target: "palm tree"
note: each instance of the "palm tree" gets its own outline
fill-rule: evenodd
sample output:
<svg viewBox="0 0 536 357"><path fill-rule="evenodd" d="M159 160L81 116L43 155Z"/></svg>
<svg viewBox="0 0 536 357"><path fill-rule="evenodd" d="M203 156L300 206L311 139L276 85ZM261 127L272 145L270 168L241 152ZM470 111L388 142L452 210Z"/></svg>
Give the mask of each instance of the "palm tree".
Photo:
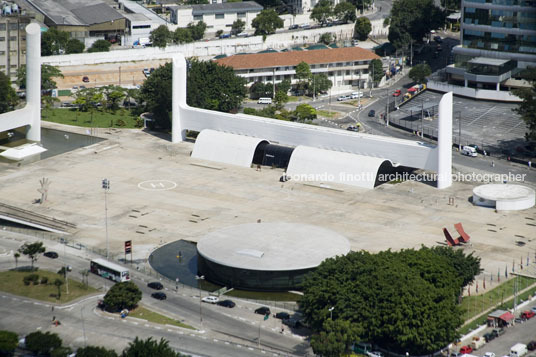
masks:
<svg viewBox="0 0 536 357"><path fill-rule="evenodd" d="M16 269L18 265L18 259L20 258L20 254L19 252L15 252L14 255L15 262L16 264Z"/></svg>
<svg viewBox="0 0 536 357"><path fill-rule="evenodd" d="M61 279L57 278L54 282L54 284L57 288L58 290L57 299L59 300L61 297L61 287L64 283Z"/></svg>

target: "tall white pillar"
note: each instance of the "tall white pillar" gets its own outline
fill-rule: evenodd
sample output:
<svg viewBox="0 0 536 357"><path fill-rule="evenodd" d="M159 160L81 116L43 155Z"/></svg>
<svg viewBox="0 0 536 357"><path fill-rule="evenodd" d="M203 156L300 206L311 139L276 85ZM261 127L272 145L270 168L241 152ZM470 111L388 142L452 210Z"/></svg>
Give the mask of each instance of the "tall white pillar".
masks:
<svg viewBox="0 0 536 357"><path fill-rule="evenodd" d="M438 164L437 179L437 189L443 189L452 186L452 124L453 102L453 92L448 92L442 96L442 98L439 103L438 139L438 143L437 152L438 156L437 160Z"/></svg>
<svg viewBox="0 0 536 357"><path fill-rule="evenodd" d="M180 106L186 106L187 82L186 59L181 55L177 55L173 57L172 68L172 142L175 143L185 140L186 136L181 124L180 115Z"/></svg>
<svg viewBox="0 0 536 357"><path fill-rule="evenodd" d="M41 69L40 55L41 47L41 27L36 23L30 23L26 28L26 94L27 106L31 108L31 117L29 127L26 136L28 140L37 142L41 141Z"/></svg>

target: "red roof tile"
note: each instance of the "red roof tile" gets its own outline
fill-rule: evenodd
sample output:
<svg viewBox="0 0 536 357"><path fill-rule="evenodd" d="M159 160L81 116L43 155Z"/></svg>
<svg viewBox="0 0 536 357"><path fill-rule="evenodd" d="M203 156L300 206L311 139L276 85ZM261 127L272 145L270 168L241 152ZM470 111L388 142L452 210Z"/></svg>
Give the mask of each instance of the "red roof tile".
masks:
<svg viewBox="0 0 536 357"><path fill-rule="evenodd" d="M236 69L268 68L286 66L295 66L303 61L309 64L321 64L339 62L364 61L365 60L379 59L381 58L371 51L358 47L347 47L345 48L339 48L319 50L301 51L294 51L275 53L264 53L237 55L215 60L218 64L232 67Z"/></svg>

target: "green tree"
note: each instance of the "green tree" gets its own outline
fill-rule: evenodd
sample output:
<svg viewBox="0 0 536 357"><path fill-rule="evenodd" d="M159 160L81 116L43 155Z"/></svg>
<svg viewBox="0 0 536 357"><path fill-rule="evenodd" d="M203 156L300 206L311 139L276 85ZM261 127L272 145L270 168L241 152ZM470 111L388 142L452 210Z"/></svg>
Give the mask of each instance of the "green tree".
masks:
<svg viewBox="0 0 536 357"><path fill-rule="evenodd" d="M366 17L361 17L356 20L354 28L354 36L358 38L359 40L364 41L368 38L368 36L372 29L372 26L370 20Z"/></svg>
<svg viewBox="0 0 536 357"><path fill-rule="evenodd" d="M61 31L54 27L50 27L47 31L42 34L41 39L41 56L47 56L60 54L61 50L64 50L69 40L69 32Z"/></svg>
<svg viewBox="0 0 536 357"><path fill-rule="evenodd" d="M152 31L151 31L149 39L153 45L154 46L161 48L165 48L172 38L172 34L171 33L166 25L160 25L159 27Z"/></svg>
<svg viewBox="0 0 536 357"><path fill-rule="evenodd" d="M66 45L65 51L68 54L82 53L83 52L85 48L84 43L76 39L69 39Z"/></svg>
<svg viewBox="0 0 536 357"><path fill-rule="evenodd" d="M180 357L185 356L175 351L169 346L169 342L163 338L158 342L150 337L146 340L142 340L136 337L134 341L130 343L127 347L123 352L121 356L124 357L144 357L148 356L171 357Z"/></svg>
<svg viewBox="0 0 536 357"><path fill-rule="evenodd" d="M174 31L173 36L173 41L178 44L187 43L193 42L192 34L190 30L186 28L178 28Z"/></svg>
<svg viewBox="0 0 536 357"><path fill-rule="evenodd" d="M103 40L101 39L94 42L90 48L89 47L88 52L92 53L95 52L109 52L110 50L111 44L109 41Z"/></svg>
<svg viewBox="0 0 536 357"><path fill-rule="evenodd" d="M359 337L363 332L362 326L348 321L327 319L324 323L321 332L312 336L311 341L311 346L315 354L327 357L338 357L347 354L351 345L355 342L359 342Z"/></svg>
<svg viewBox="0 0 536 357"><path fill-rule="evenodd" d="M373 0L351 0L351 3L355 5L356 9L358 9L362 15L364 9L368 9L373 2Z"/></svg>
<svg viewBox="0 0 536 357"><path fill-rule="evenodd" d="M431 69L429 65L427 64L418 64L411 68L411 69L408 74L409 77L414 81L418 83L426 83L427 81L427 76L431 75Z"/></svg>
<svg viewBox="0 0 536 357"><path fill-rule="evenodd" d="M239 19L238 19L234 21L231 28L231 33L232 35L236 35L244 31L245 27L245 22Z"/></svg>
<svg viewBox="0 0 536 357"><path fill-rule="evenodd" d="M20 258L20 254L19 252L15 252L14 255L15 262L16 264L16 269L18 265L18 259Z"/></svg>
<svg viewBox="0 0 536 357"><path fill-rule="evenodd" d="M55 278L54 284L56 287L58 292L57 295L57 299L60 299L61 297L61 287L64 283L64 281L58 278L56 280Z"/></svg>
<svg viewBox="0 0 536 357"><path fill-rule="evenodd" d="M193 23L189 23L187 27L189 30L194 41L198 41L202 39L204 36L205 31L207 27L206 23L202 22L204 21L200 21L195 24Z"/></svg>
<svg viewBox="0 0 536 357"><path fill-rule="evenodd" d="M12 356L18 344L18 336L16 333L9 331L4 330L0 330L0 356Z"/></svg>
<svg viewBox="0 0 536 357"><path fill-rule="evenodd" d="M323 33L320 37L319 39L319 43L322 43L327 45L331 43L333 41L331 33Z"/></svg>
<svg viewBox="0 0 536 357"><path fill-rule="evenodd" d="M519 114L526 125L528 130L525 134L525 139L528 141L536 141L536 67L530 67L521 73L522 77L528 81L532 85L528 88L522 88L513 90L513 94L514 94L523 100L515 110Z"/></svg>
<svg viewBox="0 0 536 357"><path fill-rule="evenodd" d="M443 26L445 22L445 14L440 8L435 5L433 0L395 0L391 11L389 32L388 39L397 49L407 48L412 40L414 41L421 42L425 35L429 33L432 29L437 29Z"/></svg>
<svg viewBox="0 0 536 357"><path fill-rule="evenodd" d="M462 288L473 282L475 277L483 271L480 264L482 259L473 255L474 251L467 255L466 255L463 250L453 249L452 247L442 246L436 246L431 250L435 253L448 259L450 264L462 279Z"/></svg>
<svg viewBox="0 0 536 357"><path fill-rule="evenodd" d="M297 121L303 122L305 121L309 121L314 119L317 117L316 110L316 109L311 106L307 104L301 104L296 107L296 108L293 114Z"/></svg>
<svg viewBox="0 0 536 357"><path fill-rule="evenodd" d="M351 2L346 1L342 2L341 2L335 6L334 10L334 14L337 19L346 23L352 22L356 21L356 7Z"/></svg>
<svg viewBox="0 0 536 357"><path fill-rule="evenodd" d="M286 79L276 84L276 92L279 91L281 91L287 94L291 87L291 83L290 79Z"/></svg>
<svg viewBox="0 0 536 357"><path fill-rule="evenodd" d="M288 102L289 101L289 97L286 92L282 91L283 90L280 90L276 91L274 99L274 104L277 109L280 110L283 108L284 104Z"/></svg>
<svg viewBox="0 0 536 357"><path fill-rule="evenodd" d="M312 73L310 67L306 62L302 61L296 66L295 71L295 76L298 80L297 87L298 89L303 91L307 90L307 89L312 78Z"/></svg>
<svg viewBox="0 0 536 357"><path fill-rule="evenodd" d="M50 355L53 350L62 347L62 341L56 333L52 333L48 331L44 333L40 331L36 331L25 336L25 342L26 348L36 354L43 355Z"/></svg>
<svg viewBox="0 0 536 357"><path fill-rule="evenodd" d="M64 77L61 71L58 67L46 64L41 64L41 89L46 91L54 89L57 87L57 83L52 79L58 77L62 78ZM26 84L26 65L21 65L17 70L17 80L16 82L19 88L25 88Z"/></svg>
<svg viewBox="0 0 536 357"><path fill-rule="evenodd" d="M265 9L260 12L252 21L252 26L255 30L254 35L262 35L264 36L275 33L276 29L282 28L284 24L283 21L273 9Z"/></svg>
<svg viewBox="0 0 536 357"><path fill-rule="evenodd" d="M33 271L34 264L37 260L38 259L38 255L44 253L46 249L45 248L42 242L35 242L33 243L24 243L18 250L18 252L24 255L27 255L31 260L31 268Z"/></svg>
<svg viewBox="0 0 536 357"><path fill-rule="evenodd" d="M374 82L373 85L378 82L383 78L384 74L382 61L379 59L372 59L374 60L370 61L368 69L371 76L372 81Z"/></svg>
<svg viewBox="0 0 536 357"><path fill-rule="evenodd" d="M102 92L104 96L106 105L105 107L110 109L114 112L119 108L119 104L121 100L125 97L125 89L119 86L113 85L109 85L102 88Z"/></svg>
<svg viewBox="0 0 536 357"><path fill-rule="evenodd" d="M207 0L186 0L185 3L187 5L206 4L209 4L209 1Z"/></svg>
<svg viewBox="0 0 536 357"><path fill-rule="evenodd" d="M317 95L321 92L325 92L329 90L332 86L332 83L324 72L319 74L317 74L313 75L313 78L312 85L309 86L309 91L311 95Z"/></svg>
<svg viewBox="0 0 536 357"><path fill-rule="evenodd" d="M50 95L42 95L41 98L41 102L44 109L48 116L50 110L53 106L55 102L56 103L60 102L59 98L55 97L53 97Z"/></svg>
<svg viewBox="0 0 536 357"><path fill-rule="evenodd" d="M257 81L252 84L249 90L251 99L257 99L261 97L270 97L271 99L273 92L272 94L273 87L271 83L266 83L266 84L260 81Z"/></svg>
<svg viewBox="0 0 536 357"><path fill-rule="evenodd" d="M87 347L79 348L76 352L76 357L118 357L117 353L113 350L109 350L99 346L85 346Z"/></svg>
<svg viewBox="0 0 536 357"><path fill-rule="evenodd" d="M365 327L359 338L401 354L408 352L412 355L424 355L439 350L458 337L456 331L462 324L462 312L457 300L463 280L455 270L449 259L427 248L416 250L409 249L396 252L388 251L372 254L363 251L325 260L313 273L307 275L303 284L304 295L300 301L300 306L307 320L316 333L324 331L324 322L331 317L327 307L333 307L333 318L342 320Z"/></svg>
<svg viewBox="0 0 536 357"><path fill-rule="evenodd" d="M107 311L113 311L111 312L120 311L126 308L130 310L137 306L138 302L142 299L142 294L138 287L131 281L125 282L117 283L108 291L104 297L103 301Z"/></svg>
<svg viewBox="0 0 536 357"><path fill-rule="evenodd" d="M13 110L17 103L18 102L18 98L14 89L12 88L10 79L0 70L0 114Z"/></svg>
<svg viewBox="0 0 536 357"><path fill-rule="evenodd" d="M59 347L52 350L50 354L51 357L67 357L72 354L72 351L70 347L65 347L61 346L63 347Z"/></svg>
<svg viewBox="0 0 536 357"><path fill-rule="evenodd" d="M333 11L333 3L329 0L320 0L314 7L311 13L310 18L316 21L321 24L324 24L328 22L334 14Z"/></svg>

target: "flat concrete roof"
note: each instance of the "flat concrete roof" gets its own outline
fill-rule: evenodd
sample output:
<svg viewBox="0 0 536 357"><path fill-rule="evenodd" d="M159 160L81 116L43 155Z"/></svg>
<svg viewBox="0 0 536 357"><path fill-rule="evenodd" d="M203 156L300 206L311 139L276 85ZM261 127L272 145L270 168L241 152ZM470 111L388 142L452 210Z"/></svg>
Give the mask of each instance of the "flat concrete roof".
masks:
<svg viewBox="0 0 536 357"><path fill-rule="evenodd" d="M492 200L510 200L523 199L529 196L535 196L535 191L531 188L526 186L514 184L486 184L474 188L473 192L480 197Z"/></svg>
<svg viewBox="0 0 536 357"><path fill-rule="evenodd" d="M491 65L495 66L499 66L504 64L508 62L510 60L505 59L501 59L482 57L477 57L472 59L467 63L476 64Z"/></svg>
<svg viewBox="0 0 536 357"><path fill-rule="evenodd" d="M198 253L208 260L225 266L250 270L273 271L288 271L315 268L324 260L328 258L347 254L350 250L350 243L345 237L329 229L306 224L294 223L251 223L226 228L209 233L200 239L197 245Z"/></svg>

